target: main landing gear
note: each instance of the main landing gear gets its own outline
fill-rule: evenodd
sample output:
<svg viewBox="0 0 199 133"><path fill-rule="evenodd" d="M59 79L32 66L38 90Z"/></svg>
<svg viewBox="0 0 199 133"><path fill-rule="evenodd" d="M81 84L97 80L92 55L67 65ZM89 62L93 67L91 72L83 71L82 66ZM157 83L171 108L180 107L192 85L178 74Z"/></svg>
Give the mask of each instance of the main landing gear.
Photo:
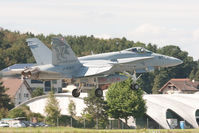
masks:
<svg viewBox="0 0 199 133"><path fill-rule="evenodd" d="M97 97L102 97L103 95L103 90L101 88L97 88L95 91L96 98Z"/></svg>
<svg viewBox="0 0 199 133"><path fill-rule="evenodd" d="M80 95L80 91L78 89L74 89L72 92L73 97L79 97Z"/></svg>
<svg viewBox="0 0 199 133"><path fill-rule="evenodd" d="M82 86L80 83L80 87L79 85L78 89L74 89L72 92L72 96L75 97L79 97L82 90ZM101 88L97 88L95 91L96 98L97 97L102 97L103 95L103 90Z"/></svg>
<svg viewBox="0 0 199 133"><path fill-rule="evenodd" d="M139 89L139 85L135 82L141 77L141 73L138 77L136 77L136 73L135 71L133 75L132 75L127 72L124 72L125 74L132 78L132 82L131 87L132 90L138 90Z"/></svg>
<svg viewBox="0 0 199 133"><path fill-rule="evenodd" d="M103 95L103 90L101 88L97 88L95 91L96 98L97 97L102 97ZM75 97L79 97L80 95L80 91L81 93L80 89L74 89L72 92L72 96Z"/></svg>

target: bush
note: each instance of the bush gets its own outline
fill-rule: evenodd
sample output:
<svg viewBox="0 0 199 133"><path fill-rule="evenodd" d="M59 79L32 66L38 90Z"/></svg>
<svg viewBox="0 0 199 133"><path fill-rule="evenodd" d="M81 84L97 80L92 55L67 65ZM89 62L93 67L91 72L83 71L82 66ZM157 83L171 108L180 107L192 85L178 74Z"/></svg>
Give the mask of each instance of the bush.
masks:
<svg viewBox="0 0 199 133"><path fill-rule="evenodd" d="M14 109L9 111L8 116L8 117L12 118L21 117L26 117L27 118L26 112L21 108L16 108Z"/></svg>
<svg viewBox="0 0 199 133"><path fill-rule="evenodd" d="M0 119L7 117L8 113L8 109L4 108L0 108Z"/></svg>
<svg viewBox="0 0 199 133"><path fill-rule="evenodd" d="M45 117L39 113L32 113L32 117L35 117L37 121L37 122L41 122L44 121Z"/></svg>

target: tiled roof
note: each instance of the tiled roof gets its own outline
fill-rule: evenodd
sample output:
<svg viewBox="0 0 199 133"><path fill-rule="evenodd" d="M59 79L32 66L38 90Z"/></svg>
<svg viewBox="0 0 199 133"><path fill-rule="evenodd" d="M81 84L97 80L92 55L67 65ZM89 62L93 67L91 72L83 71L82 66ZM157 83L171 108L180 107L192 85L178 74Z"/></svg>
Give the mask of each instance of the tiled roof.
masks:
<svg viewBox="0 0 199 133"><path fill-rule="evenodd" d="M23 80L15 78L2 78L0 81L3 82L3 86L6 88L8 88L8 90L6 90L6 94L10 96L10 98L14 98L14 97L18 90L21 86L23 82Z"/></svg>
<svg viewBox="0 0 199 133"><path fill-rule="evenodd" d="M197 81L193 82L189 79L172 79L166 83L159 91L161 91L170 83L174 85L174 86L180 90L185 91L198 91L199 89L197 89L197 88L199 84L199 82Z"/></svg>

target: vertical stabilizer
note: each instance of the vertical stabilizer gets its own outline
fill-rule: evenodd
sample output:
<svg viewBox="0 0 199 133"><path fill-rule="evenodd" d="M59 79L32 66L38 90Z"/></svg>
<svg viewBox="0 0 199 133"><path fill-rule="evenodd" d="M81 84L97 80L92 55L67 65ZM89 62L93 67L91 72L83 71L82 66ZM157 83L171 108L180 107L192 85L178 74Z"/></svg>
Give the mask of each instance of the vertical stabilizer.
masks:
<svg viewBox="0 0 199 133"><path fill-rule="evenodd" d="M79 64L79 60L78 59L75 55L75 54L71 48L65 40L64 38L60 37L54 37L56 38L52 38L52 64L55 65L63 65L67 64L65 65L74 64Z"/></svg>
<svg viewBox="0 0 199 133"><path fill-rule="evenodd" d="M29 46L36 61L38 65L51 64L52 62L52 53L50 49L38 39L36 38L30 38L25 41L28 43L28 47Z"/></svg>

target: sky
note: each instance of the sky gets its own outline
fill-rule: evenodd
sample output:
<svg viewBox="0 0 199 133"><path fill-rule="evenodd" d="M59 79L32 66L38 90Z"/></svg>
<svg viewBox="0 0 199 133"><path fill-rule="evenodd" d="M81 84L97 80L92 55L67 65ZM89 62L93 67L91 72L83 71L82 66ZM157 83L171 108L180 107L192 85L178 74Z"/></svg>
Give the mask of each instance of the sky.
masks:
<svg viewBox="0 0 199 133"><path fill-rule="evenodd" d="M166 45L178 45L183 51L187 51L195 60L199 59L199 0L0 0L0 27L13 31L30 32L37 34L42 33L46 35L50 34L77 35L88 35L86 36L94 35L95 37L108 39L109 38L120 38L124 37L135 42L140 41L140 42L156 44L158 47L162 47Z"/></svg>

